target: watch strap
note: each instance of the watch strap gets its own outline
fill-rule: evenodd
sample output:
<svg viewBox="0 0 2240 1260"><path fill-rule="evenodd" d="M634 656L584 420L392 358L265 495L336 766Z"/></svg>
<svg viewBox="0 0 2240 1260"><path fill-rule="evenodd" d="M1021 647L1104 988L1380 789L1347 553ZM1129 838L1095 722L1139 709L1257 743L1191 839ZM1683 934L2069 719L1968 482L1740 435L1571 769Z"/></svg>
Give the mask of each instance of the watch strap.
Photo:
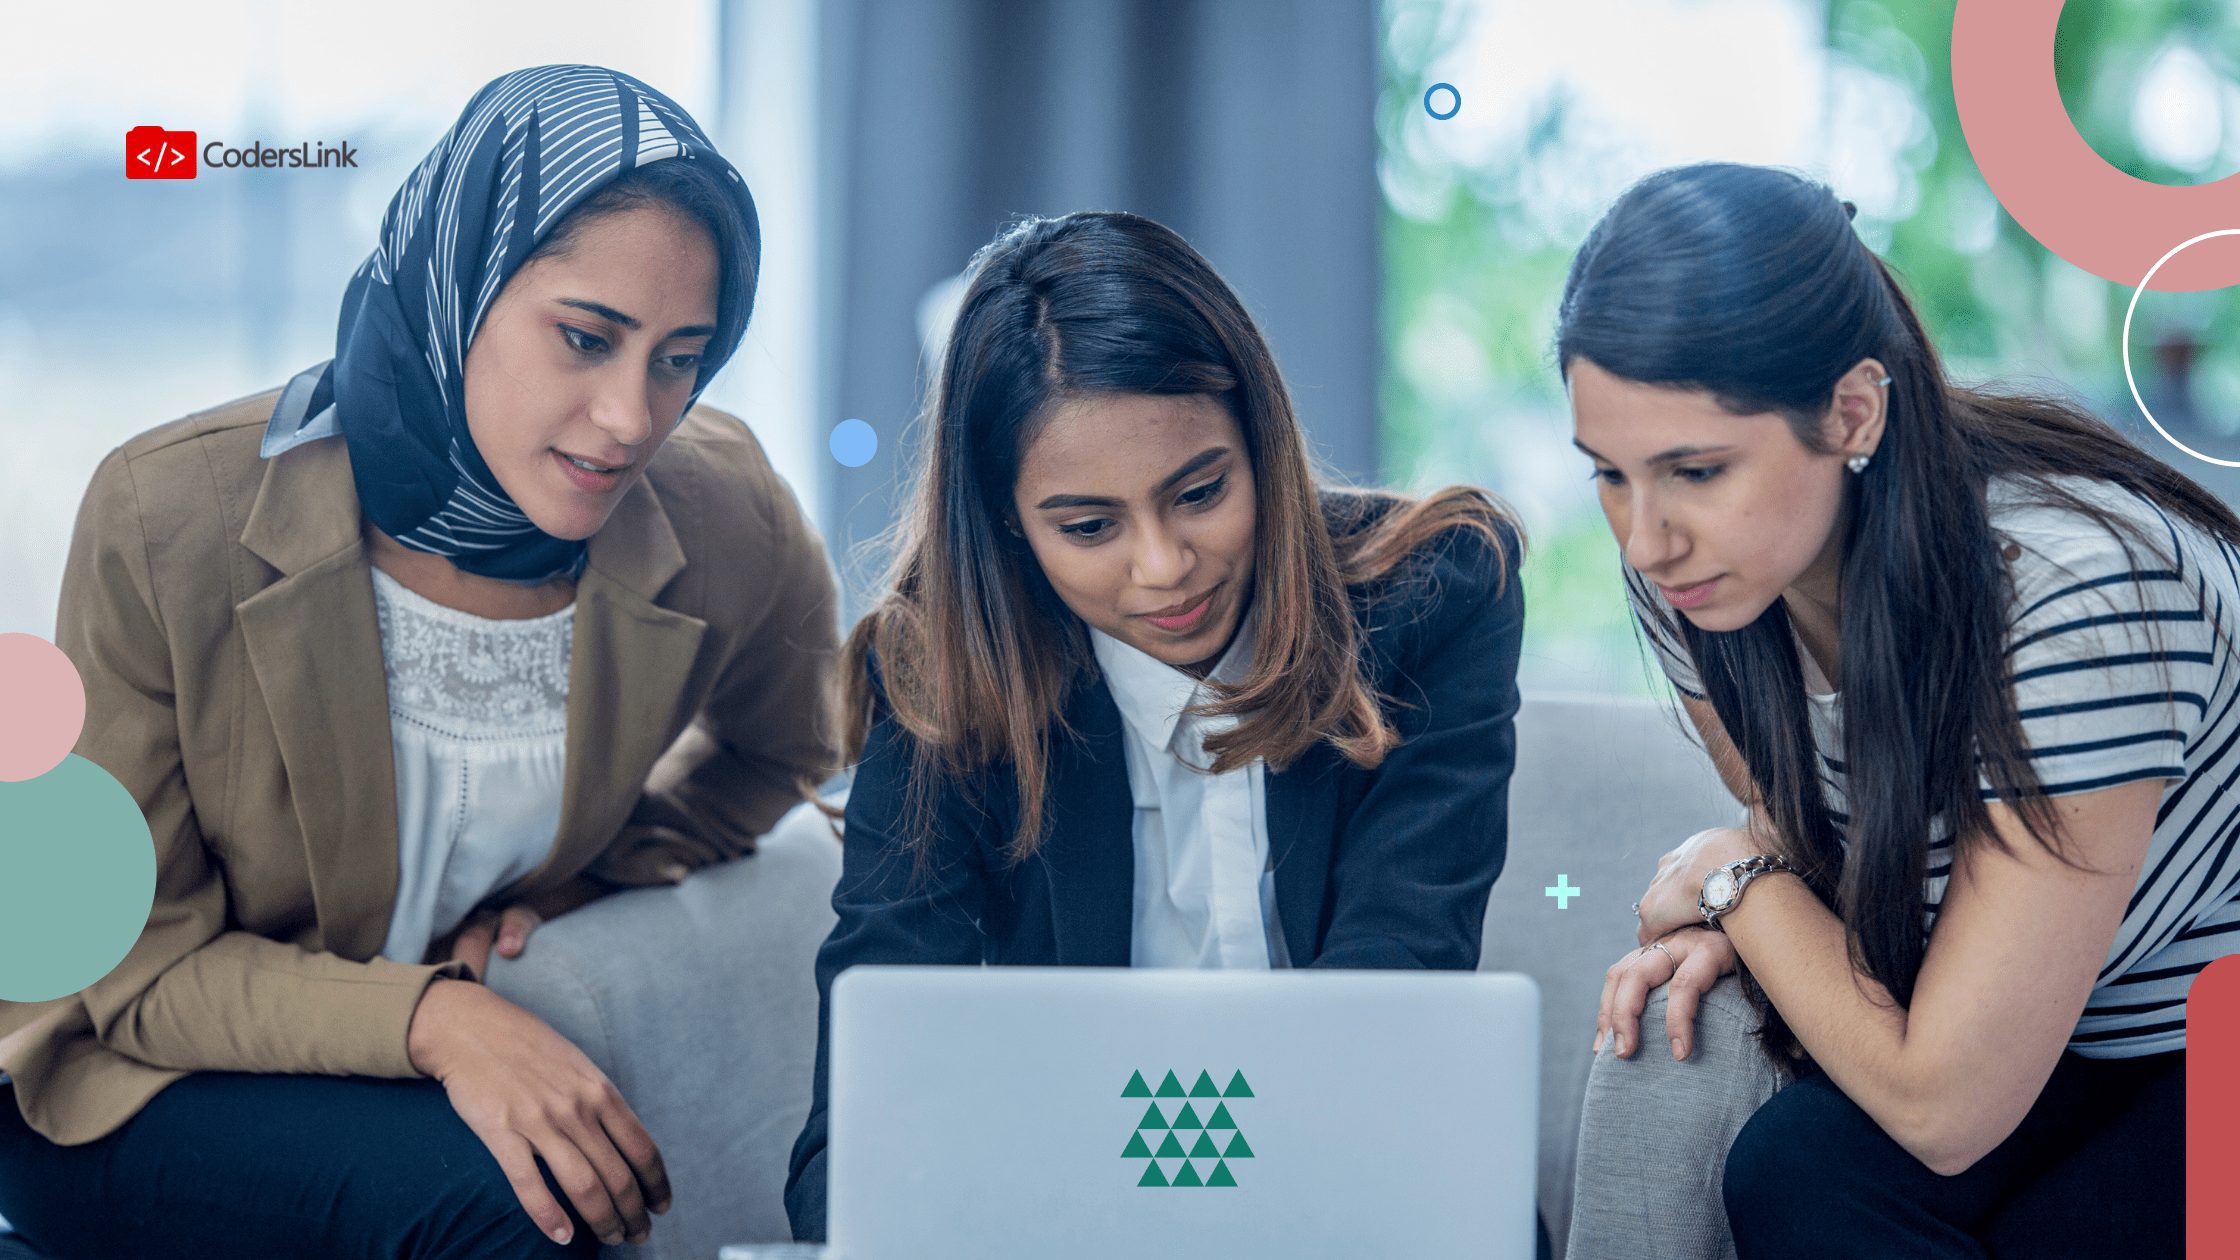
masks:
<svg viewBox="0 0 2240 1260"><path fill-rule="evenodd" d="M1707 927L1722 931L1721 919L1738 907L1749 884L1759 875L1776 871L1795 873L1795 868L1783 858L1774 854L1758 854L1723 865L1718 871L1732 874L1735 881L1734 896L1723 905L1713 906L1705 892L1699 890L1699 910ZM1707 874L1704 885L1707 889L1712 876Z"/></svg>

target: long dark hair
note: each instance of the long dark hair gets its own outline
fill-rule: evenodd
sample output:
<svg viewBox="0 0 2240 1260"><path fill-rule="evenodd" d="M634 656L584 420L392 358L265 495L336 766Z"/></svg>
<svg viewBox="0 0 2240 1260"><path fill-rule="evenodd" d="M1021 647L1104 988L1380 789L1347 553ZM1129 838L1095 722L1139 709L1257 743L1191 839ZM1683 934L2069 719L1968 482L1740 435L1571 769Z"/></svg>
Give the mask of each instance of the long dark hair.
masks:
<svg viewBox="0 0 2240 1260"><path fill-rule="evenodd" d="M2049 800L2039 791L2005 666L2012 579L1995 545L1984 494L1991 477L2018 477L2033 498L2078 511L2136 539L2140 531L2047 479L2068 474L2112 483L2217 536L2240 542L2240 520L2224 504L2075 405L2056 398L1964 387L1950 380L1894 273L1853 232L1850 207L1824 186L1779 169L1716 163L1663 170L1623 193L1586 239L1570 268L1559 313L1556 352L1563 370L1582 358L1625 380L1703 390L1734 414L1780 413L1808 449L1830 450L1822 428L1839 378L1869 357L1891 374L1884 433L1870 466L1848 484L1840 575L1840 677L1849 846L1845 852L1826 809L1798 657L1782 600L1744 628L1715 634L1674 618L1718 717L1740 753L1786 853L1845 922L1853 963L1907 1006L1925 950L1924 873L1934 819L1950 824L1956 846L2003 843L1990 828L1978 770L2046 850L2068 862Z"/></svg>
<svg viewBox="0 0 2240 1260"><path fill-rule="evenodd" d="M1361 766L1376 766L1399 738L1361 672L1348 588L1386 575L1434 536L1458 527L1494 537L1509 516L1483 491L1455 487L1419 499L1349 490L1339 515L1359 528L1331 528L1302 433L1270 351L1239 299L1205 259L1169 228L1128 213L1086 212L1019 222L978 253L925 408L926 454L908 510L895 527L885 592L846 640L839 671L848 759L858 759L875 712L873 657L888 708L917 744L906 816L929 818L931 785L995 762L1009 762L1021 807L1009 853L1021 861L1041 844L1049 747L1069 691L1096 667L1085 628L1048 583L1024 539L1005 526L1022 457L1052 411L1067 400L1103 394L1202 395L1219 401L1239 424L1256 485L1254 668L1198 712L1237 715L1237 727L1206 742L1219 773L1262 759L1278 770L1321 740Z"/></svg>

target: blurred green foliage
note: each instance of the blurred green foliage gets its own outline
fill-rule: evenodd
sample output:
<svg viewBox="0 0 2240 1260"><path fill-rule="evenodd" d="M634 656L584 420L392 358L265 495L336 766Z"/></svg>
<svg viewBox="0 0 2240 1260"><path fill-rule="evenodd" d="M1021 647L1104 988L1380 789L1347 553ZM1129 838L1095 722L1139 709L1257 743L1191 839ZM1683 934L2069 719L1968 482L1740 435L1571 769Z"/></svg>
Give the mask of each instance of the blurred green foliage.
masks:
<svg viewBox="0 0 2240 1260"><path fill-rule="evenodd" d="M1615 549L1586 482L1588 462L1568 450L1569 422L1549 347L1556 305L1572 250L1612 195L1657 166L1596 130L1592 106L1559 78L1508 126L1521 140L1489 161L1460 161L1439 146L1422 94L1434 80L1455 81L1466 112L1479 94L1468 73L1489 61L1472 34L1493 9L1533 0L1387 0L1383 12L1383 92L1378 107L1384 210L1382 434L1386 480L1418 488L1462 480L1490 486L1521 507L1531 531L1525 683L1545 688L1633 691L1655 688L1624 603ZM1892 176L1879 204L1858 195L1860 235L1897 267L1954 374L2069 391L2130 432L2146 433L2124 384L2116 341L2130 292L2053 257L1997 207L1966 148L1950 90L1950 3L1826 0L1803 10L1818 35L1822 99L1767 104L1820 116L1821 146L1791 163L1819 175L1877 163ZM2225 0L2067 0L2056 40L2056 77L2079 133L2116 168L2153 182L2192 185L2231 174L2240 162L2240 8ZM2233 458L2240 453L2240 303L2229 290L2204 294L2150 294L2141 302L2133 365L2148 390L2154 343L2173 335L2200 343L2195 393ZM1586 48L1500 50L1503 58L1582 59L1599 53ZM1701 155L1717 155L1720 137L1707 136ZM1796 0L1763 0L1770 11Z"/></svg>

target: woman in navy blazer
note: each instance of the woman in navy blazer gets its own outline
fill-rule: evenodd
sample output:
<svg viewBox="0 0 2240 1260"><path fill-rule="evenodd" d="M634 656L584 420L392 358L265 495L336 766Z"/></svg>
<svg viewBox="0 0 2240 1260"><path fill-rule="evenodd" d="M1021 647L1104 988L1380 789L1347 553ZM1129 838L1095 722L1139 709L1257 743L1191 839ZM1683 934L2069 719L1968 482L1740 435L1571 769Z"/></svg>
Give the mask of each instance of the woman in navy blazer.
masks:
<svg viewBox="0 0 2240 1260"><path fill-rule="evenodd" d="M824 1237L829 991L836 975L859 962L1475 969L1489 890L1503 864L1523 607L1515 572L1522 536L1483 492L1461 487L1419 498L1315 486L1303 436L1265 344L1228 285L1174 232L1130 214L1087 213L1018 224L978 256L930 400L928 452L885 596L852 634L840 672L858 765L845 813L844 868L832 901L839 920L816 960L822 999L813 1106L794 1150L785 1199L797 1238ZM1155 699L1188 693L1190 707L1159 717ZM1236 889L1263 870L1258 905ZM1232 879L1197 874L1227 861Z"/></svg>

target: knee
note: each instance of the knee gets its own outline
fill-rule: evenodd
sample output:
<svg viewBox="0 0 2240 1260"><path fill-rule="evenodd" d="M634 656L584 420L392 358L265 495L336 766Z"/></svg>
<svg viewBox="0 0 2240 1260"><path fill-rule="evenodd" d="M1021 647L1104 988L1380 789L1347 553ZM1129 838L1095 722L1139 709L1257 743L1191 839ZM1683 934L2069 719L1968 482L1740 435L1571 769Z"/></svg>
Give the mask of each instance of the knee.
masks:
<svg viewBox="0 0 2240 1260"><path fill-rule="evenodd" d="M1619 1059L1607 1040L1591 1064L1581 1107L1579 1143L1582 1165L1600 1160L1614 1163L1637 1159L1646 1149L1699 1170L1699 1183L1707 1193L1715 1187L1716 1160L1748 1117L1779 1088L1778 1073L1756 1041L1754 1012L1731 979L1704 994L1696 1014L1692 1046L1686 1061L1674 1060L1664 1038L1667 996L1663 988L1653 992L1641 1016L1641 1048Z"/></svg>
<svg viewBox="0 0 2240 1260"><path fill-rule="evenodd" d="M1754 1038L1761 1017L1745 993L1740 975L1731 973L1722 977L1701 995L1698 1011L1698 1021L1709 1021L1720 1025L1721 1029ZM1657 991L1662 995L1669 990L1667 986Z"/></svg>
<svg viewBox="0 0 2240 1260"><path fill-rule="evenodd" d="M1771 1067L1755 1036L1759 1019L1736 977L1729 974L1698 996L1692 1027L1689 1060L1692 1075L1721 1074L1739 1078L1759 1075ZM1669 984L1650 990L1638 1022L1640 1047L1624 1060L1607 1053L1597 1056L1596 1068L1616 1071L1634 1067L1644 1071L1660 1071L1675 1066L1666 1050L1668 1018L1672 995Z"/></svg>

